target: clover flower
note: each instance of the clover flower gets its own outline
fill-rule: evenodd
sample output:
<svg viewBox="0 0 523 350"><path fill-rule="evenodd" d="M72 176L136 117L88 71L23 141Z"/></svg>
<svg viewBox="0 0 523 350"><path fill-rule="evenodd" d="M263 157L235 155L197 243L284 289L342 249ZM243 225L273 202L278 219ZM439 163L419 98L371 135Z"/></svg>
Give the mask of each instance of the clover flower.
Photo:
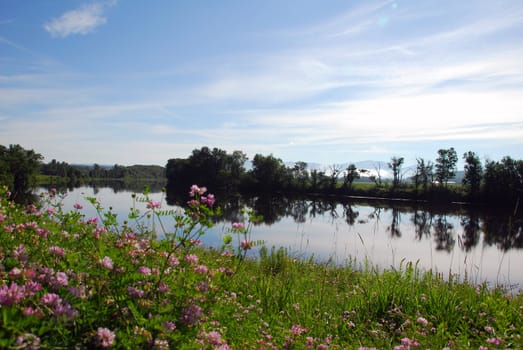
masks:
<svg viewBox="0 0 523 350"><path fill-rule="evenodd" d="M99 327L97 331L96 338L97 342L101 347L106 348L107 348L113 344L116 336L114 332L107 328L105 328Z"/></svg>

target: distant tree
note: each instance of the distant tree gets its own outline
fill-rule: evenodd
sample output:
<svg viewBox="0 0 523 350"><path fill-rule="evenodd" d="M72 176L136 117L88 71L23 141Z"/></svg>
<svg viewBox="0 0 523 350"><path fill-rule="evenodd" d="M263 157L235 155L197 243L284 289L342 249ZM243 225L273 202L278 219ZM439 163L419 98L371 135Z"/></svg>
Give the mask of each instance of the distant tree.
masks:
<svg viewBox="0 0 523 350"><path fill-rule="evenodd" d="M380 187L382 185L381 170L381 162L380 164L379 162L375 164L374 167L376 174L369 177L374 183L375 181L376 186Z"/></svg>
<svg viewBox="0 0 523 350"><path fill-rule="evenodd" d="M516 200L523 195L523 160L515 160L507 155L500 162L492 161L487 161L485 165L484 176L484 193L488 198L498 200Z"/></svg>
<svg viewBox="0 0 523 350"><path fill-rule="evenodd" d="M303 190L305 189L309 180L309 173L307 169L308 165L306 162L300 161L296 162L291 172L292 173L292 177L295 182L298 189Z"/></svg>
<svg viewBox="0 0 523 350"><path fill-rule="evenodd" d="M464 153L463 158L465 162L464 169L464 177L462 183L467 186L469 195L474 196L479 193L483 174L483 170L481 162L478 156L474 152L471 151Z"/></svg>
<svg viewBox="0 0 523 350"><path fill-rule="evenodd" d="M331 190L334 190L338 181L339 176L341 173L343 169L341 165L337 164L331 164L333 165L329 166L330 178L329 186Z"/></svg>
<svg viewBox="0 0 523 350"><path fill-rule="evenodd" d="M256 185L257 189L264 190L278 190L282 188L285 181L285 173L286 175L285 167L282 160L273 156L272 154L268 156L264 156L260 154L256 154L253 160L251 173Z"/></svg>
<svg viewBox="0 0 523 350"><path fill-rule="evenodd" d="M315 191L319 189L320 179L321 175L319 170L313 169L310 174L311 184L311 188L314 192Z"/></svg>
<svg viewBox="0 0 523 350"><path fill-rule="evenodd" d="M355 180L360 178L360 174L355 164L350 163L346 170L344 178L344 184L343 182L344 187L350 190L352 189L352 185Z"/></svg>
<svg viewBox="0 0 523 350"><path fill-rule="evenodd" d="M442 149L438 150L438 158L436 159L435 170L435 176L440 185L444 185L447 186L449 180L456 176L456 166L458 158L457 154L454 148L452 147L448 149Z"/></svg>
<svg viewBox="0 0 523 350"><path fill-rule="evenodd" d="M390 163L388 163L389 168L392 170L393 174L393 179L392 183L393 187L396 187L400 182L400 177L401 167L404 161L404 157L392 157Z"/></svg>
<svg viewBox="0 0 523 350"><path fill-rule="evenodd" d="M11 145L7 148L2 146L0 149L0 171L3 171L2 179L12 192L12 198L17 199L23 199L28 193L31 187L35 185L36 181L36 175L40 168L42 156L32 150L26 150L17 144L18 145Z"/></svg>
<svg viewBox="0 0 523 350"><path fill-rule="evenodd" d="M417 163L415 175L413 177L414 182L416 189L420 184L425 192L426 191L429 183L432 183L433 173L433 165L431 161L426 161L422 158L418 158Z"/></svg>

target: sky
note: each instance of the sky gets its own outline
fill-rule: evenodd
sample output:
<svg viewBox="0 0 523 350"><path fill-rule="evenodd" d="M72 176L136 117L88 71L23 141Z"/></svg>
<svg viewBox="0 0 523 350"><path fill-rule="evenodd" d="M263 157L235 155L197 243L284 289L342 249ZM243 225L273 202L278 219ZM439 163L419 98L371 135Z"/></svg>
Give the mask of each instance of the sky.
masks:
<svg viewBox="0 0 523 350"><path fill-rule="evenodd" d="M467 151L474 151L483 160L500 160L504 155L523 160L523 2L519 0L400 0L396 1L366 0L220 0L165 0L143 1L121 0L44 0L38 1L0 0L0 145L18 144L42 154L45 162L116 164L165 164L169 158L184 158L203 146L231 151L242 150L251 160L255 154L272 155L283 160L333 165L368 160L388 161L393 157L405 157L405 164L415 164L417 158L435 160L438 150L454 147L460 157Z"/></svg>

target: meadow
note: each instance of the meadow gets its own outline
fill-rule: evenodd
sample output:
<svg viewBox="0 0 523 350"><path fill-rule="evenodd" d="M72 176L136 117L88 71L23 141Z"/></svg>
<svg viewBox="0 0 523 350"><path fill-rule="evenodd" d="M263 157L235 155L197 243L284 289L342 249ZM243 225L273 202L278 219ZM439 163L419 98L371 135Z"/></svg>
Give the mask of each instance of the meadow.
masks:
<svg viewBox="0 0 523 350"><path fill-rule="evenodd" d="M295 258L282 249L263 247L263 242L253 240L250 234L250 224L257 219L253 212L246 212L243 221L233 223L224 235L221 249L202 247L200 238L213 223L215 197L194 184L189 191L187 206L182 210L163 210L163 203L149 199L148 192L131 197L128 220L121 226L114 214L94 197L88 199L97 209L98 217L85 217L80 204L67 213L61 207L62 195L53 190L43 194L38 205L21 206L10 201L6 187L0 190L0 348L20 349L281 349L470 349L523 348L523 296L494 286L470 284L453 277L420 270L414 262L404 262L398 269L378 270L369 262L350 261L344 266ZM174 217L174 225L166 228L161 220L167 216ZM259 257L255 259L246 254L257 246L260 250ZM160 231L164 239L156 239Z"/></svg>

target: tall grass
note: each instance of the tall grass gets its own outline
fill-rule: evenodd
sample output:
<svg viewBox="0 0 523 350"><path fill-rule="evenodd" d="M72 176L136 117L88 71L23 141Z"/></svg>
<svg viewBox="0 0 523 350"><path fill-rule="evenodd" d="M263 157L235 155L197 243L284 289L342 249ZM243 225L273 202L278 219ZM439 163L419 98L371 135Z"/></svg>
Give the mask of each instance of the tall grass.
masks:
<svg viewBox="0 0 523 350"><path fill-rule="evenodd" d="M138 199L146 205L145 210L134 206L129 219L156 220L155 228L170 230L161 241L156 240L151 224L137 225L139 233L128 226L116 227L114 217L93 198L100 211L100 218L86 218L79 207L68 213L62 212L58 195L52 192L43 198L43 207L20 207L8 201L5 189L0 190L0 348L23 349L69 348L220 349L452 349L523 348L523 297L483 285L475 286L419 269L415 263L403 262L399 268L379 271L368 262L358 267L353 260L343 266L295 258L283 249L261 247L258 259L249 259L245 253L253 246L247 223L234 223L223 248L218 250L199 246L199 238L209 226L214 212L213 197L198 187L191 189L192 197L185 212L161 211L161 203L148 200L147 193ZM175 217L173 228L161 226L161 217L167 215Z"/></svg>

